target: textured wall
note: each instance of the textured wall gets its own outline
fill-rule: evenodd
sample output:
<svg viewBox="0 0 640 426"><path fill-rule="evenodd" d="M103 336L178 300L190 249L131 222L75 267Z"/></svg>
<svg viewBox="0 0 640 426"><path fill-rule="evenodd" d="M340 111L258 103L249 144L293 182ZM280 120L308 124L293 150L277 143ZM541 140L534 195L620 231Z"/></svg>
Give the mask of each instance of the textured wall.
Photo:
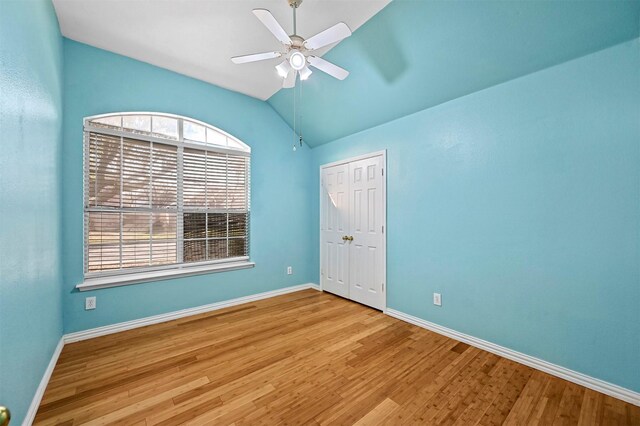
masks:
<svg viewBox="0 0 640 426"><path fill-rule="evenodd" d="M386 148L388 152L388 307L416 316L640 392L640 348L640 109L640 43L637 39L437 106L311 150L317 165ZM432 292L442 292L443 307L432 305ZM318 193L315 189L311 199L317 213ZM317 260L318 232L314 244Z"/></svg>
<svg viewBox="0 0 640 426"><path fill-rule="evenodd" d="M62 102L62 41L52 3L46 0L20 1L2 0L0 5L0 166L0 405L7 405L13 412L12 424L20 424L25 414L62 333L60 246L60 181L59 158L61 146Z"/></svg>

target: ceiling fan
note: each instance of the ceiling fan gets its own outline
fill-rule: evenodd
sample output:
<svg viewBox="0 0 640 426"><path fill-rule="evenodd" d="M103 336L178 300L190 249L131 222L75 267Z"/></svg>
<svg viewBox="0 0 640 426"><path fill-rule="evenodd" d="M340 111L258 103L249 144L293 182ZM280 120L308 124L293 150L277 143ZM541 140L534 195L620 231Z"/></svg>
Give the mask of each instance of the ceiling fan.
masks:
<svg viewBox="0 0 640 426"><path fill-rule="evenodd" d="M340 80L344 80L350 73L346 70L317 56L312 55L313 51L342 40L353 33L345 23L340 22L306 40L300 36L296 34L296 10L301 4L303 0L287 0L293 11L293 35L288 35L282 27L267 9L254 9L253 13L283 45L283 51L266 52L234 57L230 59L235 63L240 64L276 58L284 57L283 61L275 67L278 73L283 79L283 88L291 88L295 86L297 73L301 80L306 80L312 73L309 65Z"/></svg>

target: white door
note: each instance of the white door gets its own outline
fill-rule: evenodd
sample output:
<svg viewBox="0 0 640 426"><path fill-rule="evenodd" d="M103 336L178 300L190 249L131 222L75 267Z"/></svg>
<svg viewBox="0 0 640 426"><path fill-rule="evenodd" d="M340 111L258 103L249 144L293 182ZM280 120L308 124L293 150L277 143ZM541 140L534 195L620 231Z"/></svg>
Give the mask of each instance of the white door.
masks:
<svg viewBox="0 0 640 426"><path fill-rule="evenodd" d="M381 310L385 308L384 284L386 279L384 223L386 210L384 173L385 157L382 153L321 167L321 200L320 204L321 246L321 283L323 290L339 295Z"/></svg>
<svg viewBox="0 0 640 426"><path fill-rule="evenodd" d="M350 225L350 237L354 238L349 243L349 280L350 298L355 301L379 309L384 309L383 285L385 280L384 275L383 197L382 189L382 156L378 156L349 163Z"/></svg>
<svg viewBox="0 0 640 426"><path fill-rule="evenodd" d="M321 257L322 267L321 284L323 289L343 297L349 297L348 278L348 266L349 260L348 241L343 238L348 232L349 220L348 165L339 165L322 170L321 207Z"/></svg>

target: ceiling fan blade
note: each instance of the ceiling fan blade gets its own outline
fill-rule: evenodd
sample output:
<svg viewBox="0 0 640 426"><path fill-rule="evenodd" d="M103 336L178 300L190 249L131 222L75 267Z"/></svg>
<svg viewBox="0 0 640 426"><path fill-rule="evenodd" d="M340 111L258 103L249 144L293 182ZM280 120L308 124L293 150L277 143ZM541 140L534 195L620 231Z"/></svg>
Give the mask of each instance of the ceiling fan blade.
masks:
<svg viewBox="0 0 640 426"><path fill-rule="evenodd" d="M310 65L326 73L339 80L343 80L349 75L348 71L338 66L319 57L311 56L308 59Z"/></svg>
<svg viewBox="0 0 640 426"><path fill-rule="evenodd" d="M292 42L289 36L282 27L273 16L269 10L263 9L254 9L253 13L281 43L291 45Z"/></svg>
<svg viewBox="0 0 640 426"><path fill-rule="evenodd" d="M343 38L349 37L352 33L348 26L344 23L340 22L306 40L304 44L307 49L312 50L321 48L330 44L345 39Z"/></svg>
<svg viewBox="0 0 640 426"><path fill-rule="evenodd" d="M240 64L258 61L275 58L280 57L282 54L279 52L263 52L265 53L260 53L241 56L233 57L230 59L236 64Z"/></svg>
<svg viewBox="0 0 640 426"><path fill-rule="evenodd" d="M293 69L291 69L287 75L288 76L283 79L283 88L291 88L295 87L297 71Z"/></svg>

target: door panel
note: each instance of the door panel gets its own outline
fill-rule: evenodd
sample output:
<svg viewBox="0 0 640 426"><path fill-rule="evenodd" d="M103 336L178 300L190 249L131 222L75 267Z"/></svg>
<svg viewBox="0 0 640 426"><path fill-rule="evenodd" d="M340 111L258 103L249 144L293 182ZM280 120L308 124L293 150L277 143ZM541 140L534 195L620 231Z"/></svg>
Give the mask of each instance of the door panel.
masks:
<svg viewBox="0 0 640 426"><path fill-rule="evenodd" d="M321 202L321 239L322 243L321 258L321 279L322 289L344 297L349 297L348 281L349 277L349 251L347 246L348 242L341 238L348 235L349 218L348 175L348 165L341 165L322 169L321 180L322 197Z"/></svg>
<svg viewBox="0 0 640 426"><path fill-rule="evenodd" d="M382 173L383 161L382 155L357 161L349 163L350 193L353 207L350 216L350 228L353 239L349 244L350 259L349 290L349 298L358 302L380 309L384 309L384 304L383 284L385 280L384 273L384 261L383 208L383 177Z"/></svg>
<svg viewBox="0 0 640 426"><path fill-rule="evenodd" d="M385 305L384 289L385 275L385 239L383 231L385 216L385 202L383 168L384 164L383 154L372 157L322 169L321 178L321 283L323 289L333 293L379 309L384 309ZM342 239L346 236L354 237L351 241Z"/></svg>

